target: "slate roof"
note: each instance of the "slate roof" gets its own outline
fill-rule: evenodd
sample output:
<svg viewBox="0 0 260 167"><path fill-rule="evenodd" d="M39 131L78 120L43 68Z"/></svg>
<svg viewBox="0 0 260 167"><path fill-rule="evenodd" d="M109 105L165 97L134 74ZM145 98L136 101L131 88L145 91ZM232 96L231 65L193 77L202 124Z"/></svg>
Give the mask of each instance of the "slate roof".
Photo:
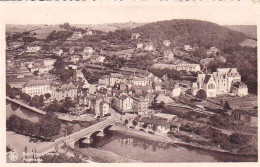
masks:
<svg viewBox="0 0 260 167"><path fill-rule="evenodd" d="M204 84L207 84L209 81L211 77L211 75L206 75L204 80Z"/></svg>
<svg viewBox="0 0 260 167"><path fill-rule="evenodd" d="M50 85L51 81L49 80L30 80L23 86L27 87L36 86L46 85Z"/></svg>

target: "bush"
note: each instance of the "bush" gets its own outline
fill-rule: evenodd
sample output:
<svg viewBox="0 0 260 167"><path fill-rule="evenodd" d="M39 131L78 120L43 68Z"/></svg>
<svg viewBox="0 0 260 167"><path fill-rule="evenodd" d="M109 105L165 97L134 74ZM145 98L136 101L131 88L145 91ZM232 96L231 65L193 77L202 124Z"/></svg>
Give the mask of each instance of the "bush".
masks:
<svg viewBox="0 0 260 167"><path fill-rule="evenodd" d="M206 99L207 98L207 94L206 94L205 90L201 89L197 92L196 98L201 99Z"/></svg>

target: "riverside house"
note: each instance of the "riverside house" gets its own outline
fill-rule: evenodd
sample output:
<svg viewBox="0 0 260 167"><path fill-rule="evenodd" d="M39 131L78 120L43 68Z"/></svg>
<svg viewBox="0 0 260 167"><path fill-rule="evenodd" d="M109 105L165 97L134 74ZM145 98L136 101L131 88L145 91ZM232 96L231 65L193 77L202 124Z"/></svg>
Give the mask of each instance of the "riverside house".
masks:
<svg viewBox="0 0 260 167"><path fill-rule="evenodd" d="M164 134L168 133L173 130L175 131L179 131L179 129L180 125L179 120L176 115L167 114L161 113L155 113L157 114L150 115L146 115L141 117L137 117L137 119L133 120L137 122L137 129L138 127L140 131L148 132L149 133L155 133Z"/></svg>

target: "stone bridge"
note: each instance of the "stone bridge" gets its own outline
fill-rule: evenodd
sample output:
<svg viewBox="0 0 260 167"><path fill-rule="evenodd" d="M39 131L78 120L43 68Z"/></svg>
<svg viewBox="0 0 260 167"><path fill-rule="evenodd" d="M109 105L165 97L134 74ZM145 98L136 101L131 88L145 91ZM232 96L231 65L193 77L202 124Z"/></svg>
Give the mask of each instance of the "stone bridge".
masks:
<svg viewBox="0 0 260 167"><path fill-rule="evenodd" d="M84 139L84 141L82 142L90 144L91 142L91 137L94 135L100 136L104 136L105 134L104 132L107 128L107 130L114 126L115 122L111 120L107 119L103 121L93 125L87 128L81 130L77 132L67 136L66 137L62 139L62 141L72 148L74 148L75 143L81 139Z"/></svg>

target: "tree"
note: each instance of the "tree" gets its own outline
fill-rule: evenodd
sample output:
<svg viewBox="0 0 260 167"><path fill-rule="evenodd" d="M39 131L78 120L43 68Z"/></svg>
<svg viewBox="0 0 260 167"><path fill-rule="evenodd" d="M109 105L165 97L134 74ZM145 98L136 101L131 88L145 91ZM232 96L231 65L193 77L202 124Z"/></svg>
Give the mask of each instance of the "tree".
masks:
<svg viewBox="0 0 260 167"><path fill-rule="evenodd" d="M6 95L9 96L11 95L12 88L9 83L6 83Z"/></svg>
<svg viewBox="0 0 260 167"><path fill-rule="evenodd" d="M30 102L29 105L30 105L37 108L38 107L42 107L44 104L44 96L43 95L37 96L39 95L36 95L32 97Z"/></svg>
<svg viewBox="0 0 260 167"><path fill-rule="evenodd" d="M137 125L137 121L134 120L133 123L134 127L135 126Z"/></svg>
<svg viewBox="0 0 260 167"><path fill-rule="evenodd" d="M201 89L197 92L196 98L201 99L206 99L207 98L207 94L206 94L205 90Z"/></svg>
<svg viewBox="0 0 260 167"><path fill-rule="evenodd" d="M63 126L63 131L65 134L65 136L70 135L73 131L74 127L73 124L68 123Z"/></svg>
<svg viewBox="0 0 260 167"><path fill-rule="evenodd" d="M28 102L30 102L31 98L31 96L25 93L22 93L21 96L22 99Z"/></svg>
<svg viewBox="0 0 260 167"><path fill-rule="evenodd" d="M152 128L154 132L157 130L157 125L153 124Z"/></svg>
<svg viewBox="0 0 260 167"><path fill-rule="evenodd" d="M229 141L234 144L237 144L241 146L247 143L248 140L249 142L250 136L244 136L238 133L235 133L229 136Z"/></svg>
<svg viewBox="0 0 260 167"><path fill-rule="evenodd" d="M54 113L50 112L46 112L46 113L39 121L40 126L39 131L39 133L47 139L51 139L53 136L58 135L61 129L61 124L59 119L58 118Z"/></svg>
<svg viewBox="0 0 260 167"><path fill-rule="evenodd" d="M224 105L224 109L226 110L230 110L231 108L228 101L226 101Z"/></svg>
<svg viewBox="0 0 260 167"><path fill-rule="evenodd" d="M11 98L15 98L17 95L21 95L22 92L18 89L16 88L12 88L10 96Z"/></svg>
<svg viewBox="0 0 260 167"><path fill-rule="evenodd" d="M67 109L76 107L75 103L74 103L70 97L66 97L64 103L63 104L63 108Z"/></svg>
<svg viewBox="0 0 260 167"><path fill-rule="evenodd" d="M46 99L49 99L51 96L51 94L49 93L47 93L44 95Z"/></svg>
<svg viewBox="0 0 260 167"><path fill-rule="evenodd" d="M33 75L38 76L39 72L38 70L37 70L33 72Z"/></svg>

